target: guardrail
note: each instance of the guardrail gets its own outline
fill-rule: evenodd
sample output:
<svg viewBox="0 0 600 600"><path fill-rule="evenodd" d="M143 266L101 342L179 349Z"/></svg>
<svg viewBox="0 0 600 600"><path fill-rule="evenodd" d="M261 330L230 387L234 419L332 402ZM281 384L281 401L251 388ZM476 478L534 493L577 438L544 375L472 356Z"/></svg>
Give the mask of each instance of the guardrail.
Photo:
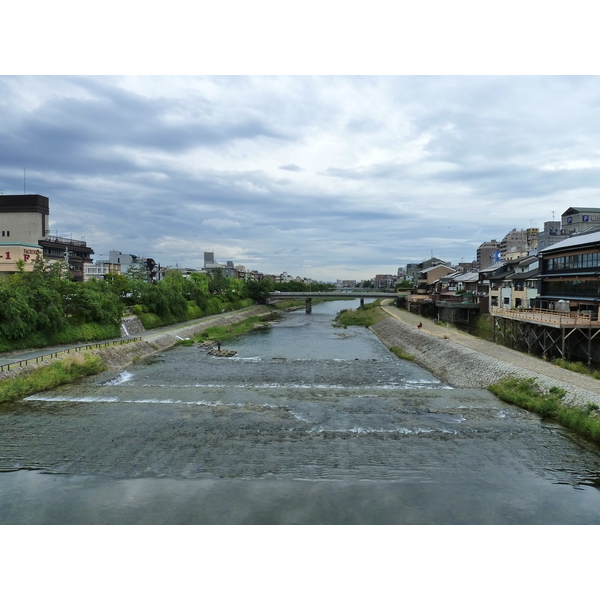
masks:
<svg viewBox="0 0 600 600"><path fill-rule="evenodd" d="M57 358L59 354L70 353L71 351L76 352L87 349L99 348L125 344L130 342L141 341L142 337L137 337L128 339L108 342L104 342L79 346L58 351L32 358L18 360L0 365L0 372L5 370L10 370L11 366L26 366L31 363L38 363L50 358Z"/></svg>

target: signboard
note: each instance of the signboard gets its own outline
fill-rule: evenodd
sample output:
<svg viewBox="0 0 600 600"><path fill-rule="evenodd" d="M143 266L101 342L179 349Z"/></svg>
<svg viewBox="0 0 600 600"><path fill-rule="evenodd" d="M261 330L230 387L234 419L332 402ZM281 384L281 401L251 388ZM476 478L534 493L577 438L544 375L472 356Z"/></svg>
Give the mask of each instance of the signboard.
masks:
<svg viewBox="0 0 600 600"><path fill-rule="evenodd" d="M15 243L15 244L5 244L0 244L0 271L5 273L14 272L16 271L15 263L20 260L31 265L38 256L42 256L42 249L38 246L27 245ZM31 270L33 266L28 266L26 270Z"/></svg>

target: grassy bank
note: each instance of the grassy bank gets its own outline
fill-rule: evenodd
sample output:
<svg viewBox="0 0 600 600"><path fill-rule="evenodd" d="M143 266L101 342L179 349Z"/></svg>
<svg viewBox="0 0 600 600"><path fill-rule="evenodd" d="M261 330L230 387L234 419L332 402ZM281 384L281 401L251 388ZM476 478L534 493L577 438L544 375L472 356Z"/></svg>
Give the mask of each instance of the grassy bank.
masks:
<svg viewBox="0 0 600 600"><path fill-rule="evenodd" d="M208 328L195 336L192 339L179 341L176 345L191 345L195 343L202 343L208 341L215 341L219 340L224 343L227 341L240 336L259 327L264 322L272 318L270 314L264 315L252 316L238 322L223 326L216 326Z"/></svg>
<svg viewBox="0 0 600 600"><path fill-rule="evenodd" d="M364 308L350 309L345 309L341 311L335 319L337 327L360 326L368 327L390 316L379 307L381 300L379 299L374 302L369 304L365 304Z"/></svg>
<svg viewBox="0 0 600 600"><path fill-rule="evenodd" d="M584 363L579 361L575 362L566 360L561 358L552 359L552 363L562 368L598 379L600 379L600 371L593 369L587 367Z"/></svg>
<svg viewBox="0 0 600 600"><path fill-rule="evenodd" d="M596 404L590 403L584 408L577 407L564 404L562 400L566 392L560 388L554 387L545 393L541 391L534 379L507 378L489 386L488 390L501 399L536 413L545 418L555 421L586 439L600 445L600 413L599 408Z"/></svg>
<svg viewBox="0 0 600 600"><path fill-rule="evenodd" d="M16 400L35 393L51 389L63 384L75 381L83 377L101 372L106 368L103 362L99 357L87 354L76 354L54 362L47 366L39 368L27 374L0 381L0 402Z"/></svg>

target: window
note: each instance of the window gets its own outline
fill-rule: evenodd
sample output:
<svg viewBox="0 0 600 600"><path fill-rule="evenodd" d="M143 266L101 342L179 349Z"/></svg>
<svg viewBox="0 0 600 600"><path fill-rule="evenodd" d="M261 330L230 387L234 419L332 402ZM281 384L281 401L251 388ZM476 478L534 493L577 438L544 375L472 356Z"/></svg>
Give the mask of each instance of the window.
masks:
<svg viewBox="0 0 600 600"><path fill-rule="evenodd" d="M596 268L600 265L600 253L596 252L589 252L591 253L580 254L563 257L550 258L546 262L546 267L548 271L559 270L568 270Z"/></svg>

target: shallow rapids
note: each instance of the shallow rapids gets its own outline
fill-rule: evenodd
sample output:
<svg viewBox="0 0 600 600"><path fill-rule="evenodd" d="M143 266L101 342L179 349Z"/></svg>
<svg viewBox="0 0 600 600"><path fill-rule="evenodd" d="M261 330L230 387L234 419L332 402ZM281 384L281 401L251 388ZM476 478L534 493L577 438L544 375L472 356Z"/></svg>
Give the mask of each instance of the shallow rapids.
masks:
<svg viewBox="0 0 600 600"><path fill-rule="evenodd" d="M600 453L556 427L481 390L454 390L414 364L395 358L367 328L332 328L334 312L356 303L337 302L316 305L310 315L300 312L286 314L269 326L225 345L237 351L235 358L217 358L198 347L179 347L118 372L110 372L0 407L0 523L581 523L600 523Z"/></svg>

